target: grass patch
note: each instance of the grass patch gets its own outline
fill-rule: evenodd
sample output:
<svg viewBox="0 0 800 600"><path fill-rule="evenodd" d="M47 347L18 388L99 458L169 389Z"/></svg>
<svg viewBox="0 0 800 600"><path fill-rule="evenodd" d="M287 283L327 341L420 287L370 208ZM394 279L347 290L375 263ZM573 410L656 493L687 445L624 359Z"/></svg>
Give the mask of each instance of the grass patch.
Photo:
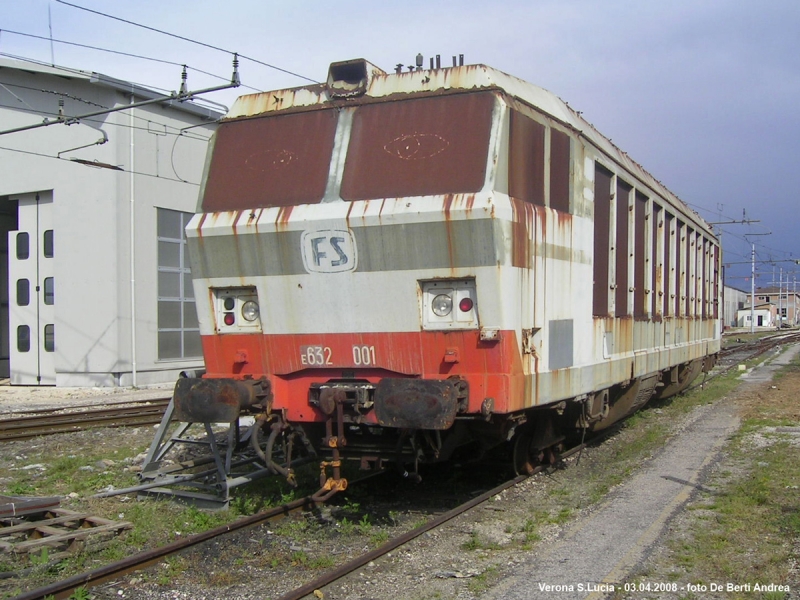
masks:
<svg viewBox="0 0 800 600"><path fill-rule="evenodd" d="M787 565L797 559L793 547L800 539L800 494L797 483L800 478L800 448L784 441L775 443L770 452L759 453L757 464L754 458L746 467L745 473L719 486L712 506L716 518L704 520L704 527L695 527L691 542L682 542L675 548L678 564L685 568L692 578L703 577L710 580L722 579L733 582L786 583ZM732 442L730 450L740 458L750 453L746 436L740 436Z"/></svg>
<svg viewBox="0 0 800 600"><path fill-rule="evenodd" d="M799 582L789 566L800 561L800 449L797 437L773 430L777 426L800 426L800 408L796 399L800 389L800 366L796 362L778 372L782 375L739 400L742 406L742 424L723 452L727 464L708 482L713 491L695 500L688 531L669 540L674 565L683 581L723 581L737 584L790 585L793 590ZM776 600L787 598L787 593L779 592L732 592L731 598L755 597Z"/></svg>
<svg viewBox="0 0 800 600"><path fill-rule="evenodd" d="M523 549L531 548L542 536L547 527L567 525L581 510L604 500L612 489L624 481L648 459L660 451L671 436L682 417L698 407L711 403L731 393L740 384L738 371L731 371L708 382L702 387L678 396L648 404L645 408L627 419L620 425L619 430L603 442L597 453L597 457L590 468L568 469L554 476L553 485L548 491L546 501L535 508L521 529L525 535L521 542ZM478 541L470 539L465 545L465 549L471 549ZM700 384L703 375L694 382Z"/></svg>
<svg viewBox="0 0 800 600"><path fill-rule="evenodd" d="M499 580L500 576L500 572L497 566L490 566L481 573L470 580L468 587L469 591L476 595L479 595L485 592Z"/></svg>

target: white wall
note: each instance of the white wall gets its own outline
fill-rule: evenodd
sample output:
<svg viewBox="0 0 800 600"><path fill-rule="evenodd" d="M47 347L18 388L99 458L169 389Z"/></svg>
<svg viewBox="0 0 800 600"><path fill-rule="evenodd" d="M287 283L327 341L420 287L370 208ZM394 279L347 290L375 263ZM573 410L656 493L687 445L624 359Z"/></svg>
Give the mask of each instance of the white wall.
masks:
<svg viewBox="0 0 800 600"><path fill-rule="evenodd" d="M57 386L132 384L130 234L131 178L133 182L135 214L136 359L137 385L173 381L181 369L201 367L203 360L167 361L157 360L157 273L156 206L194 213L199 186L177 180L199 183L207 142L214 125L194 128L178 137L177 129L208 121L194 115L157 105L134 109L133 120L128 112L113 113L68 126L61 124L0 136L0 197L12 198L16 194L52 189L55 226L55 257L56 357ZM80 79L69 80L47 74L0 68L0 80L7 88L0 87L0 131L42 121L42 114L57 112L58 96L40 90L55 90L69 95L64 102L66 115L75 115L130 102L130 96ZM73 162L35 155L57 156L60 151L64 159L78 158L122 167L125 171L91 167ZM91 145L103 137L102 129L110 140L104 145ZM131 133L135 152L131 161ZM85 149L64 151L89 144ZM132 167L139 175L126 172Z"/></svg>

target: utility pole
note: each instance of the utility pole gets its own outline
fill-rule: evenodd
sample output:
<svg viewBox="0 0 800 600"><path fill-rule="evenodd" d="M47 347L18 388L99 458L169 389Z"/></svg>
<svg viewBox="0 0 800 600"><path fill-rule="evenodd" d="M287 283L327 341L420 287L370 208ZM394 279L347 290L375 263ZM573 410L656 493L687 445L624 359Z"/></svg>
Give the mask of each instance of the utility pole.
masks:
<svg viewBox="0 0 800 600"><path fill-rule="evenodd" d="M754 315L754 304L755 290L754 286L755 268L755 247L752 243L752 253L751 260L752 264L751 283L751 333L754 333L754 327L753 323ZM746 217L746 213L743 209L743 218L740 220L735 220L715 222L708 223L712 228L717 225L736 224L745 224L760 223L760 220L748 220ZM772 232L768 233L762 234L750 234L753 235L768 235ZM724 291L725 281L723 281L723 299L724 297ZM720 229L719 237L721 246L721 231ZM724 321L720 330L724 330Z"/></svg>
<svg viewBox="0 0 800 600"><path fill-rule="evenodd" d="M751 292L750 329L750 333L754 334L755 302L755 243L751 241ZM766 233L756 233L746 234L745 237L748 235L770 235L771 231Z"/></svg>

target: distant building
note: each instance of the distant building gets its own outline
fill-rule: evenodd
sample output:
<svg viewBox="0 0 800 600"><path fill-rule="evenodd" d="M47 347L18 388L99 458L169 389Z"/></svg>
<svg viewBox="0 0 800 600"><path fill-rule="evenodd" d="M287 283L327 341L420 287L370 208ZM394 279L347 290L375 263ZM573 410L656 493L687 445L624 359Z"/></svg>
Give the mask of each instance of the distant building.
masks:
<svg viewBox="0 0 800 600"><path fill-rule="evenodd" d="M755 292L756 304L770 302L776 305L777 318L781 323L793 326L800 324L800 294L795 290L791 290L784 288L779 290L779 287L766 287L762 288L757 288Z"/></svg>
<svg viewBox="0 0 800 600"><path fill-rule="evenodd" d="M724 292L723 317L723 327L738 327L738 311L746 306L750 305L750 294L746 292L730 286L724 285Z"/></svg>
<svg viewBox="0 0 800 600"><path fill-rule="evenodd" d="M92 72L0 59L0 377L9 377L12 384L74 386L128 386L173 381L181 370L202 367L200 340L182 228L195 209L208 141L221 114L193 103L156 104L87 118L68 126L62 123L14 133L2 132L58 117L60 100L66 117L82 115L158 97L158 92Z"/></svg>
<svg viewBox="0 0 800 600"><path fill-rule="evenodd" d="M757 304L752 311L749 306L738 311L737 322L737 327L751 328L751 315L754 329L763 328L774 328L778 326L777 313L777 308L772 302Z"/></svg>

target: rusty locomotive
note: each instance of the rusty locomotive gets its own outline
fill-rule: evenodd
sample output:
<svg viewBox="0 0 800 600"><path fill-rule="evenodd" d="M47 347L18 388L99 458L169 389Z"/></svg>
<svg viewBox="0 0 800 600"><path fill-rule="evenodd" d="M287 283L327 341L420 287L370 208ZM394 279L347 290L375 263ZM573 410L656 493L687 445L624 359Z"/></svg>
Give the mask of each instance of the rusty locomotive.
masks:
<svg viewBox="0 0 800 600"><path fill-rule="evenodd" d="M420 462L449 460L456 452L479 452L509 441L518 471L555 459L560 445L571 432L602 429L637 410L652 398L674 395L711 366L720 347L720 245L706 222L556 95L482 64L387 73L363 59L331 64L326 83L240 97L212 140L197 213L186 228L206 369L204 377L180 379L174 394L177 416L187 422L232 421L245 412L256 415L252 445L270 470L294 476L271 455L277 444L320 455L323 491L334 492L347 486L338 469L343 459L358 459L365 468L390 460L414 475Z"/></svg>

